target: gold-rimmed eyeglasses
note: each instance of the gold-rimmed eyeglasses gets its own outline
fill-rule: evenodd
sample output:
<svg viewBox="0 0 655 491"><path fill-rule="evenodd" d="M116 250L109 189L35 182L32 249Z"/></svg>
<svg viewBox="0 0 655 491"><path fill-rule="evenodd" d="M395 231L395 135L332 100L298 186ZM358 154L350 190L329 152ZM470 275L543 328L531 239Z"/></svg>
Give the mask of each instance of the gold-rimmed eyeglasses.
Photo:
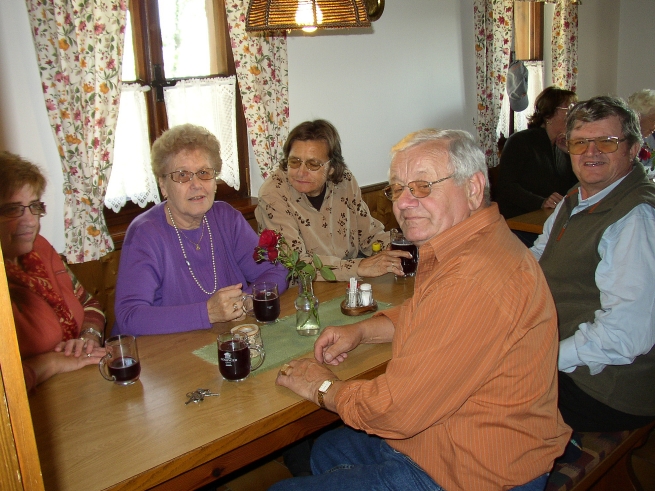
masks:
<svg viewBox="0 0 655 491"><path fill-rule="evenodd" d="M207 168L194 172L184 170L180 170L172 172L167 174L163 174L162 177L169 176L174 182L181 183L185 183L191 180L195 176L202 180L208 181L214 179L217 175L217 171L212 168Z"/></svg>
<svg viewBox="0 0 655 491"><path fill-rule="evenodd" d="M606 137L588 138L576 138L567 140L567 147L571 155L580 155L587 151L591 142L595 143L596 147L600 153L613 153L617 151L620 143L626 140L626 138L622 138L611 136L604 136Z"/></svg>
<svg viewBox="0 0 655 491"><path fill-rule="evenodd" d="M0 207L0 215L9 218L17 218L23 216L26 208L29 208L31 215L41 216L39 217L46 215L46 205L42 202L34 202L28 205L10 204Z"/></svg>
<svg viewBox="0 0 655 491"><path fill-rule="evenodd" d="M435 184L442 182L453 177L454 173L448 176L434 181L425 181L419 180L410 182L406 185L396 184L392 184L384 188L384 193L387 198L392 201L398 200L402 194L405 188L409 188L411 195L416 198L424 198L430 195L432 186Z"/></svg>
<svg viewBox="0 0 655 491"><path fill-rule="evenodd" d="M311 171L316 171L323 167L331 161L331 159L327 160L328 161L322 163L317 160L313 159L309 159L304 161L301 159L294 157L292 157L287 160L288 167L294 169L299 169L300 165L304 163L306 168Z"/></svg>

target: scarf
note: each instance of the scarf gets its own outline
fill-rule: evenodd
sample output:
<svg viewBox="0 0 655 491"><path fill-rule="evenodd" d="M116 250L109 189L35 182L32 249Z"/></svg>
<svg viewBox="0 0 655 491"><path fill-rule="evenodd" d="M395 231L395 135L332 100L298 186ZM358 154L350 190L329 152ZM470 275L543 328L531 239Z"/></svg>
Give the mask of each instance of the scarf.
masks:
<svg viewBox="0 0 655 491"><path fill-rule="evenodd" d="M62 332L64 342L77 336L77 325L75 321L71 310L65 303L62 297L54 290L43 262L39 255L36 252L32 251L23 255L18 258L19 266L11 262L6 262L5 265L8 279L15 284L25 287L45 300L53 309L59 321Z"/></svg>

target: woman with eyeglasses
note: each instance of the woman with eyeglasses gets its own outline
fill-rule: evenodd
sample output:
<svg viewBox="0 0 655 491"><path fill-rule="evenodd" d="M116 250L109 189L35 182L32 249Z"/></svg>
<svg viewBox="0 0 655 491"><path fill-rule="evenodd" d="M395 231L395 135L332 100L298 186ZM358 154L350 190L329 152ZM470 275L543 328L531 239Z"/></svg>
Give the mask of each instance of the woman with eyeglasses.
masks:
<svg viewBox="0 0 655 491"><path fill-rule="evenodd" d="M550 86L541 92L535 102L535 111L529 119L528 129L515 133L509 137L502 151L500 159L498 181L493 195L498 203L501 214L506 218L510 218L540 209L554 209L577 180L572 170L570 158L566 151L564 142L565 122L569 107L578 100L574 92ZM534 241L536 236L530 238Z"/></svg>
<svg viewBox="0 0 655 491"><path fill-rule="evenodd" d="M339 133L332 124L324 120L303 122L291 131L283 148L284 157L279 166L266 180L259 190L259 202L255 214L260 230L271 229L283 235L288 243L300 254L301 259L310 262L313 254L317 254L323 263L332 267L337 281L345 281L354 276L375 277L391 272L403 277L400 257L412 257L408 252L384 250L373 256L372 245L379 241L384 249L390 241L389 232L385 232L381 222L372 217L366 203L362 200L361 191L355 177L348 169L342 155Z"/></svg>
<svg viewBox="0 0 655 491"><path fill-rule="evenodd" d="M0 242L4 259L14 320L27 390L56 374L77 370L85 366L97 364L106 351L102 347L105 319L99 303L85 290L48 241L39 234L40 218L46 214L46 208L41 199L46 187L46 180L39 167L11 153L0 151Z"/></svg>
<svg viewBox="0 0 655 491"><path fill-rule="evenodd" d="M167 130L153 144L151 156L152 168L165 200L139 216L130 224L122 248L116 291L114 334L160 334L211 328L212 323L232 321L244 317L242 295L250 292L252 283L263 281L277 283L279 294L287 289L286 268L266 262L257 265L252 256L259 238L241 213L225 202L214 201L218 176L222 165L219 142L214 135L204 128L186 123Z"/></svg>

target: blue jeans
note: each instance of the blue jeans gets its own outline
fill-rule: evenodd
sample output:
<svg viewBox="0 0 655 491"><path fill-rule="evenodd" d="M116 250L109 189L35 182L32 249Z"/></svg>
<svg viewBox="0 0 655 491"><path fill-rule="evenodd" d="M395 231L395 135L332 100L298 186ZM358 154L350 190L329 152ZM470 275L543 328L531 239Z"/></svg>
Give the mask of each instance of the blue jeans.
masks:
<svg viewBox="0 0 655 491"><path fill-rule="evenodd" d="M317 439L311 451L312 476L298 477L281 481L270 487L268 491L362 491L417 490L446 491L407 456L393 449L381 438L345 427L325 433ZM544 491L549 474L545 474L526 484L513 488L513 491Z"/></svg>
<svg viewBox="0 0 655 491"><path fill-rule="evenodd" d="M348 428L340 428L324 434L316 440L311 452L311 464L313 476L291 478L274 484L268 491L349 491L385 491L394 490L403 491L408 490L445 491L432 478L407 456L393 449L381 438Z"/></svg>

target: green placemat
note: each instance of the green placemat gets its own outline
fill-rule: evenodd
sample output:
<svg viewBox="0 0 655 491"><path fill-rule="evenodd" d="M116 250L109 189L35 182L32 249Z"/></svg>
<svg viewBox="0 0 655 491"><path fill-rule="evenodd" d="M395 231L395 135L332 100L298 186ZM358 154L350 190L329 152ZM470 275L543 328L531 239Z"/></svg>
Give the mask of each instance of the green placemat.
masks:
<svg viewBox="0 0 655 491"><path fill-rule="evenodd" d="M262 371L279 366L288 361L313 351L314 343L318 336L302 336L297 334L295 326L295 314L280 319L274 324L259 325L266 355L264 365L257 371ZM357 316L345 316L340 309L342 298L335 298L326 302L319 304L319 316L322 326L335 326L351 324L371 317L373 313ZM194 351L193 354L214 365L218 365L217 343L212 343ZM389 308L391 304L378 301L378 311Z"/></svg>

